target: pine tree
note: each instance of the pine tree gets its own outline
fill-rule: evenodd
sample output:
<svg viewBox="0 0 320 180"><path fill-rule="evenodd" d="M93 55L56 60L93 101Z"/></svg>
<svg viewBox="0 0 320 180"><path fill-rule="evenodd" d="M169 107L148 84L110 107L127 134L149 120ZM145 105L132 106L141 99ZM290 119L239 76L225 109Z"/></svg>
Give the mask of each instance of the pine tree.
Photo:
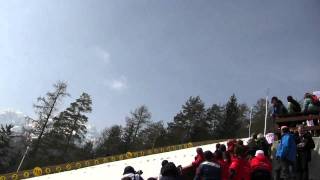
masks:
<svg viewBox="0 0 320 180"><path fill-rule="evenodd" d="M99 140L98 147L97 145L96 151L96 155L99 156L105 156L118 154L123 153L125 153L124 148L124 144L122 139L122 135L123 131L122 127L118 125L115 125L111 127L104 130Z"/></svg>
<svg viewBox="0 0 320 180"><path fill-rule="evenodd" d="M212 106L207 109L206 114L207 121L210 122L210 136L214 138L217 138L218 135L217 134L218 125L220 120L223 119L224 107L216 104L213 104Z"/></svg>
<svg viewBox="0 0 320 180"><path fill-rule="evenodd" d="M253 108L252 118L252 122L251 131L253 133L262 133L264 132L264 128L265 112L265 107L266 101L263 97L256 102L256 103ZM267 130L269 130L273 127L272 126L271 120L269 115L268 117L267 122Z"/></svg>
<svg viewBox="0 0 320 180"><path fill-rule="evenodd" d="M69 107L64 111L60 113L59 117L54 118L53 130L52 130L51 134L57 137L61 137L65 142L63 154L64 157L68 150L71 145L75 145L76 143L80 144L83 139L85 138L85 134L87 133L86 124L88 120L88 117L83 113L88 113L92 111L92 106L91 108L92 103L91 96L86 93L82 93L82 94L75 102L71 103Z"/></svg>
<svg viewBox="0 0 320 180"><path fill-rule="evenodd" d="M239 112L240 118L239 116L240 127L238 131L237 132L238 138L241 138L248 137L248 130L250 121L249 120L250 112L248 107L247 104L244 103L239 105Z"/></svg>
<svg viewBox="0 0 320 180"><path fill-rule="evenodd" d="M149 123L145 129L141 131L140 135L139 136L142 141L144 149L149 149L166 145L166 134L167 134L166 130L162 121L157 122Z"/></svg>
<svg viewBox="0 0 320 180"><path fill-rule="evenodd" d="M182 106L182 110L174 117L174 121L172 123L168 123L168 127L170 135L178 140L178 143L181 143L191 141L197 141L204 140L210 138L210 123L206 117L206 113L205 106L203 102L200 98L199 96L195 97L190 97L185 104L185 105Z"/></svg>
<svg viewBox="0 0 320 180"><path fill-rule="evenodd" d="M1 124L0 131L0 168L0 173L5 173L8 168L9 168L12 155L11 157L10 155L11 150L10 144L12 132L11 130L13 127L13 125L6 125L5 127L2 125Z"/></svg>
<svg viewBox="0 0 320 180"><path fill-rule="evenodd" d="M230 98L225 107L225 109L223 119L220 120L217 131L218 135L218 138L222 138L220 139L227 138L235 138L240 127L241 123L240 118L241 120L241 117L239 105L238 105L236 96L233 94Z"/></svg>

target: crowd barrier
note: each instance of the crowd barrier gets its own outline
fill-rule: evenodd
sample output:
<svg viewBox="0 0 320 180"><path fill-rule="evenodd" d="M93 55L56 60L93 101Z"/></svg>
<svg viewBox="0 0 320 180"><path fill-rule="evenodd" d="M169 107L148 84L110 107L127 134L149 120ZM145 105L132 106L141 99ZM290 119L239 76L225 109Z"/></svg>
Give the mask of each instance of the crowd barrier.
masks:
<svg viewBox="0 0 320 180"><path fill-rule="evenodd" d="M11 173L0 175L0 180L14 180L25 179L29 178L34 177L67 171L93 166L101 164L107 163L124 160L134 158L155 154L173 151L190 148L224 141L225 140L207 140L209 141L194 142L190 142L185 144L175 145L170 146L151 149L133 152L129 152L122 154L112 156L104 157L88 160L67 163L53 166L41 167L36 167L30 170L26 170L14 173Z"/></svg>

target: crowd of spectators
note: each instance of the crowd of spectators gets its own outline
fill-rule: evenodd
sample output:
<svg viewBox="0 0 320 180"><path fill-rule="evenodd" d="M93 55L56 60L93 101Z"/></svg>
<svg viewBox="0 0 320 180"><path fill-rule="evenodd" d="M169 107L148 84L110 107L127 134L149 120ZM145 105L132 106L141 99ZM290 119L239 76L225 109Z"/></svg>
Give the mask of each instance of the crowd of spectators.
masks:
<svg viewBox="0 0 320 180"><path fill-rule="evenodd" d="M241 140L231 139L226 144L216 144L213 151L208 150L203 152L202 148L197 148L194 160L190 165L185 167L177 166L172 162L164 160L158 177L151 177L147 180L187 180L191 179L196 180L278 180L309 180L309 170L308 165L311 160L311 150L315 148L314 142L310 133L303 131L303 127L299 126L296 132L291 132L287 126L281 127L281 134L275 135L274 141L269 142L262 134L253 134L246 144ZM135 172L133 168L129 166L124 169L122 180L144 180L141 176L142 172Z"/></svg>
<svg viewBox="0 0 320 180"><path fill-rule="evenodd" d="M320 91L315 91L317 92L309 93L305 93L303 101L300 103L291 96L287 96L287 107L285 106L281 100L277 97L272 97L271 101L272 107L272 111L273 127L276 127L277 124L279 128L280 127L284 125L285 125L292 128L292 127L296 127L298 124L302 124L309 127L318 127L320 124L320 118L312 118L302 121L297 121L285 122L275 123L275 119L278 117L288 117L292 116L309 115L320 115ZM315 130L310 131L312 132L313 136L319 136L320 134L319 128Z"/></svg>
<svg viewBox="0 0 320 180"><path fill-rule="evenodd" d="M188 167L177 166L172 162L164 160L161 165L160 175L157 177L151 177L147 180L240 180L309 180L309 163L311 160L311 152L315 145L310 132L304 130L304 126L319 125L319 119L311 119L304 123L294 125L298 127L293 131L289 128L291 123L281 127L280 133L270 133L272 138L265 137L263 134L252 134L252 136L245 145L243 141L234 139L230 140L226 144L216 144L214 151L207 151L203 152L202 148L197 148L194 160ZM319 96L310 93L306 93L304 99L302 107L291 95L287 97L288 104L287 108L277 97L273 97L271 101L272 105L272 118L285 115L310 114L319 114L320 110L320 105ZM144 180L141 176L142 171L136 172L132 166L127 166L124 171L122 180Z"/></svg>

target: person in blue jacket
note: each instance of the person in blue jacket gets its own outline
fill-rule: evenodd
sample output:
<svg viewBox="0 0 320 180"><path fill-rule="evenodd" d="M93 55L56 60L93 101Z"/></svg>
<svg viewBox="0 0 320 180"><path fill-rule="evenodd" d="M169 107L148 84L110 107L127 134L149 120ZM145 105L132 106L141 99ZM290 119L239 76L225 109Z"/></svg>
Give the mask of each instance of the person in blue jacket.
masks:
<svg viewBox="0 0 320 180"><path fill-rule="evenodd" d="M289 180L293 179L294 171L294 164L296 160L297 150L296 144L295 141L295 137L294 135L290 133L289 129L287 126L283 126L282 128L281 126L281 131L282 135L281 140L278 146L276 153L277 164L275 168L275 175L274 179L277 180L281 179L285 180Z"/></svg>

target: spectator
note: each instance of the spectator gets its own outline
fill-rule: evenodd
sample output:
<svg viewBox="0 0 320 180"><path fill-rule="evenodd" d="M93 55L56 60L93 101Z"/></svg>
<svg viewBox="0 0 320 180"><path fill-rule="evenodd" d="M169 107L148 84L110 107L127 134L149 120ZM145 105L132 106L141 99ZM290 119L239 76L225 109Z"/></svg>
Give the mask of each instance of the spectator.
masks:
<svg viewBox="0 0 320 180"><path fill-rule="evenodd" d="M312 94L308 93L306 93L304 97L303 109L302 111L306 113L318 113L320 111L320 107L314 104L312 98Z"/></svg>
<svg viewBox="0 0 320 180"><path fill-rule="evenodd" d="M269 144L263 134L259 133L257 137L257 149L262 150L264 151L264 155L267 157L269 157L270 153L270 148L271 148Z"/></svg>
<svg viewBox="0 0 320 180"><path fill-rule="evenodd" d="M275 133L274 140L274 141L271 146L270 155L271 158L274 162L276 159L276 154L277 148L279 144L279 142L281 138L281 134L279 133Z"/></svg>
<svg viewBox="0 0 320 180"><path fill-rule="evenodd" d="M271 101L273 109L272 110L272 117L274 118L279 115L282 115L287 114L287 110L284 106L281 100L280 100L276 97L272 97Z"/></svg>
<svg viewBox="0 0 320 180"><path fill-rule="evenodd" d="M204 156L202 148L197 148L196 150L197 154L194 159L194 160L191 164L191 165L183 167L181 171L181 174L185 177L189 177L187 178L192 177L192 179L195 175L196 171L199 166L204 160Z"/></svg>
<svg viewBox="0 0 320 180"><path fill-rule="evenodd" d="M226 152L227 149L225 144L221 144L220 146L220 150L223 152Z"/></svg>
<svg viewBox="0 0 320 180"><path fill-rule="evenodd" d="M250 161L251 173L251 180L271 180L272 167L271 163L265 155L264 151L262 150L257 150L255 154L255 157Z"/></svg>
<svg viewBox="0 0 320 180"><path fill-rule="evenodd" d="M230 152L229 153L228 151L224 153L224 160L227 164L227 166L230 166L232 162L232 158Z"/></svg>
<svg viewBox="0 0 320 180"><path fill-rule="evenodd" d="M220 150L222 153L224 162L226 163L227 167L229 167L231 163L231 156L229 152L228 152L225 144L221 144L220 146Z"/></svg>
<svg viewBox="0 0 320 180"><path fill-rule="evenodd" d="M295 139L293 135L289 133L289 129L286 125L281 128L282 137L277 149L276 154L277 161L275 169L275 175L274 180L278 180L281 178L284 180L288 180L292 178L293 172L293 167L294 163L296 160L296 148Z"/></svg>
<svg viewBox="0 0 320 180"><path fill-rule="evenodd" d="M167 161L169 160L163 160L161 164L162 167L170 162Z"/></svg>
<svg viewBox="0 0 320 180"><path fill-rule="evenodd" d="M196 150L197 154L194 161L192 162L192 166L196 168L198 168L198 167L204 160L204 156L202 148L197 148Z"/></svg>
<svg viewBox="0 0 320 180"><path fill-rule="evenodd" d="M163 160L161 164L161 165L162 166L160 171L159 180L162 176L162 170L165 165L169 163L168 160Z"/></svg>
<svg viewBox="0 0 320 180"><path fill-rule="evenodd" d="M219 142L218 144L217 142L215 151L219 151L220 150L220 146L221 146Z"/></svg>
<svg viewBox="0 0 320 180"><path fill-rule="evenodd" d="M214 159L213 153L210 151L205 151L204 154L205 161L202 163L200 165L197 170L194 180L221 180L222 178L222 169L220 164L216 161Z"/></svg>
<svg viewBox="0 0 320 180"><path fill-rule="evenodd" d="M317 106L312 99L313 95L309 93L306 93L304 97L303 110L301 110L305 113L319 113L320 111L320 106ZM318 119L308 119L307 122L308 126L318 126L319 124ZM314 130L314 135L319 134L319 132L315 132Z"/></svg>
<svg viewBox="0 0 320 180"><path fill-rule="evenodd" d="M234 152L235 145L239 142L236 141L236 139L229 139L227 142L227 151L230 153L231 157Z"/></svg>
<svg viewBox="0 0 320 180"><path fill-rule="evenodd" d="M296 137L297 151L297 180L308 180L309 178L309 168L308 164L311 160L311 150L315 148L315 146L314 142L310 133L304 131L302 125L299 125L298 128L298 133Z"/></svg>
<svg viewBox="0 0 320 180"><path fill-rule="evenodd" d="M248 162L244 156L244 147L239 145L236 145L234 151L235 149L234 157L232 158L232 162L229 168L229 179L232 180L250 180L250 166Z"/></svg>
<svg viewBox="0 0 320 180"><path fill-rule="evenodd" d="M230 164L225 161L223 157L223 153L220 149L218 152L217 150L214 154L214 159L221 165L222 171L222 180L228 180L229 174L229 166Z"/></svg>
<svg viewBox="0 0 320 180"><path fill-rule="evenodd" d="M247 145L248 143L247 147L248 145L248 154L250 157L254 157L255 153L258 149L257 142L257 134L255 133L253 133L250 139L249 138Z"/></svg>
<svg viewBox="0 0 320 180"><path fill-rule="evenodd" d="M123 175L122 180L129 180L127 179L136 180L142 180L144 179L140 176L142 173L142 171L140 171L136 172L132 166L128 166L126 167L125 167Z"/></svg>
<svg viewBox="0 0 320 180"><path fill-rule="evenodd" d="M288 113L291 114L301 112L301 107L299 103L294 99L293 98L292 96L288 96L287 98L288 104Z"/></svg>
<svg viewBox="0 0 320 180"><path fill-rule="evenodd" d="M163 180L181 180L181 178L180 173L178 169L173 162L169 162L165 164L161 169L161 177L158 179Z"/></svg>

